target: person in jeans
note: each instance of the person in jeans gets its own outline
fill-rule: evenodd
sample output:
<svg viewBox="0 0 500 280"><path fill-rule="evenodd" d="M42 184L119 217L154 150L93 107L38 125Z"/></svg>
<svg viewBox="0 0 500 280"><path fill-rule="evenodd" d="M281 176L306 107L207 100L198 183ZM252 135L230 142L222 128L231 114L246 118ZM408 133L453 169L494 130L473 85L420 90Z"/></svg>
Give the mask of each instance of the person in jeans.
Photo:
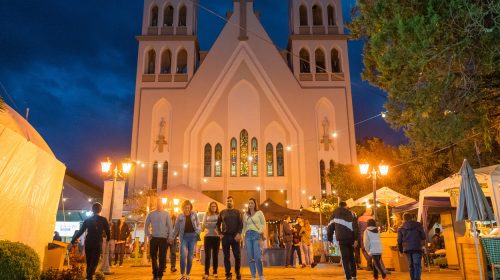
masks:
<svg viewBox="0 0 500 280"><path fill-rule="evenodd" d="M170 251L170 272L173 273L177 271L176 266L176 254L177 244L176 239L177 238L173 237L172 241L167 243L166 252ZM175 225L176 219L176 217L172 210L172 213L170 214L172 225Z"/></svg>
<svg viewBox="0 0 500 280"><path fill-rule="evenodd" d="M365 247L363 242L364 234L365 231L368 226L367 224L369 220L373 219L373 212L372 208L367 208L363 214L359 217L358 218L358 231L359 235L358 238L358 245L355 249L355 257L358 267L360 267L361 261L361 256L362 254L365 259L367 264L367 270L370 271L373 269L372 265L371 256L366 252Z"/></svg>
<svg viewBox="0 0 500 280"><path fill-rule="evenodd" d="M364 249L370 257L372 263L373 271L373 275L374 279L378 279L379 271L381 274L383 279L386 280L388 279L384 269L381 264L382 244L380 237L380 234L376 225L376 221L373 219L367 220L367 227L363 234L363 239Z"/></svg>
<svg viewBox="0 0 500 280"><path fill-rule="evenodd" d="M283 218L282 225L282 231L281 229L282 235L282 242L284 243L285 249L285 268L287 268L294 263L290 262L291 258L291 253L293 237L293 232L290 226L290 216L286 214Z"/></svg>
<svg viewBox="0 0 500 280"><path fill-rule="evenodd" d="M94 203L92 207L93 216L86 219L83 223L80 229L73 237L70 244L74 245L78 239L83 233L87 232L85 240L85 254L87 267L86 268L86 280L92 280L99 261L100 256L102 248L103 234L105 232L108 243L110 239L110 228L107 219L99 215L102 209L102 205L99 203Z"/></svg>
<svg viewBox="0 0 500 280"><path fill-rule="evenodd" d="M262 255L262 251L260 246L261 236L264 232L266 225L266 221L263 212L258 209L256 200L254 198L250 198L248 202L248 208L247 212L243 216L243 228L242 233L244 237L246 250L248 258L252 279L255 280L256 278L256 269L258 273L260 280L264 280L263 272Z"/></svg>
<svg viewBox="0 0 500 280"><path fill-rule="evenodd" d="M420 280L422 268L421 264L422 260L422 249L423 241L427 238L423 228L421 224L417 222L412 220L412 215L406 212L403 217L404 222L398 231L398 248L400 253L404 253L407 257L410 271L410 276L411 280Z"/></svg>
<svg viewBox="0 0 500 280"><path fill-rule="evenodd" d="M118 222L119 223L113 224L113 228L112 232L113 238L111 238L115 240L115 248L114 252L115 254L114 265L116 266L118 263L121 268L123 265L123 260L125 252L125 244L130 235L130 230L126 222L125 221L125 216L122 216Z"/></svg>
<svg viewBox="0 0 500 280"><path fill-rule="evenodd" d="M241 264L241 257L240 248L241 234L243 225L240 211L234 208L233 200L232 196L228 196L226 202L227 208L221 211L217 221L217 230L220 232L222 240L222 245L224 257L224 263L226 280L231 280L232 278L230 258L230 250L232 250L235 263L236 280L241 280L240 268Z"/></svg>
<svg viewBox="0 0 500 280"><path fill-rule="evenodd" d="M294 254L294 252L297 252L298 259L299 261L299 265L303 268L307 266L302 262L301 245L301 239L300 235L301 229L300 221L302 220L301 218L297 218L297 222L293 228L292 229L292 247L290 255L290 264L293 264Z"/></svg>
<svg viewBox="0 0 500 280"><path fill-rule="evenodd" d="M152 265L153 280L161 280L166 267L166 251L167 243L171 243L173 239L173 229L171 219L169 214L167 211L163 211L163 204L161 199L158 199L156 209L148 214L145 224L145 233L150 241L150 254Z"/></svg>
<svg viewBox="0 0 500 280"><path fill-rule="evenodd" d="M179 236L180 244L180 269L181 275L180 280L189 280L191 271L194 251L196 243L200 238L200 226L197 214L192 211L193 207L191 202L189 200L185 200L182 204L183 213L178 216L175 225L174 236Z"/></svg>
<svg viewBox="0 0 500 280"><path fill-rule="evenodd" d="M333 243L333 234L335 233L336 240L338 241L340 249L345 276L347 280L351 279L355 280L357 275L355 259L354 258L354 249L357 245L358 231L358 225L356 215L347 208L347 203L343 201L339 203L339 207L335 209L330 219L327 230L328 241Z"/></svg>
<svg viewBox="0 0 500 280"><path fill-rule="evenodd" d="M220 245L220 235L217 229L217 222L219 214L218 205L215 201L210 202L202 224L202 231L205 232L204 240L205 262L205 273L203 279L209 279L210 259L212 259L213 271L213 277L218 278L217 272L218 266L218 256Z"/></svg>
<svg viewBox="0 0 500 280"><path fill-rule="evenodd" d="M304 257L304 263L309 266L310 264L311 268L313 268L317 265L313 260L312 252L311 247L311 226L309 220L304 220L300 219L301 227L300 233L301 243L301 249L303 253Z"/></svg>

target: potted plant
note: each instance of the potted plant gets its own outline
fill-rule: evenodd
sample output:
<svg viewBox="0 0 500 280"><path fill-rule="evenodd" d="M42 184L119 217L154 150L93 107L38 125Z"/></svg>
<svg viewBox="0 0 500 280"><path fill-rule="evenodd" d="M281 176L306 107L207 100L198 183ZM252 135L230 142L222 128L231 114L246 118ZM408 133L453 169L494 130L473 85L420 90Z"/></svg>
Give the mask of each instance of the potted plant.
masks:
<svg viewBox="0 0 500 280"><path fill-rule="evenodd" d="M314 263L320 263L322 254L324 253L322 242L318 241L313 241L312 244L313 255L313 259Z"/></svg>

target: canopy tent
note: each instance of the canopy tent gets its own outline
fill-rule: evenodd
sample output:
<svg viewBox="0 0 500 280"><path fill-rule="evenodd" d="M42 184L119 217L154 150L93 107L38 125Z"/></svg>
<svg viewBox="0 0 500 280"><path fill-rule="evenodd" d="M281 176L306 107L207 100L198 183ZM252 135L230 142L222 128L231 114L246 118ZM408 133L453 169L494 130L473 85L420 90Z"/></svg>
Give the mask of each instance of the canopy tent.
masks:
<svg viewBox="0 0 500 280"><path fill-rule="evenodd" d="M500 164L496 165L475 169L474 168L475 176L481 186L486 197L490 197L492 204L495 217L497 224L500 219ZM457 173L421 191L419 196L418 215L418 220L426 223L427 217L426 213L429 207L424 206L424 202L430 198L436 198L441 197L449 200L451 193L458 194L459 188L460 188L461 176Z"/></svg>
<svg viewBox="0 0 500 280"><path fill-rule="evenodd" d="M182 200L189 200L193 201L193 210L200 212L204 212L207 210L209 202L215 201L219 207L219 211L227 207L223 204L186 185L180 185L178 186L170 186L165 190L160 193L159 196L165 196L170 199L176 198L180 199L182 204Z"/></svg>
<svg viewBox="0 0 500 280"><path fill-rule="evenodd" d="M289 215L292 218L300 216L304 219L309 220L311 224L315 224L320 225L320 216L319 212L314 212L304 209L302 211L294 209L290 209L282 206L276 203L271 199L266 199L258 208L263 212L265 217L267 221L274 220L281 220L285 215ZM326 225L328 222L327 217L322 213L322 224Z"/></svg>
<svg viewBox="0 0 500 280"><path fill-rule="evenodd" d="M387 187L382 187L376 191L377 201L381 203L385 204L391 207L396 207L416 202L415 199L412 198L399 193ZM373 192L360 198L355 201L353 206L364 206L369 201L373 198Z"/></svg>
<svg viewBox="0 0 500 280"><path fill-rule="evenodd" d="M45 256L45 248L52 239L56 220L56 214L61 193L65 171L64 164L58 161L44 140L31 125L11 108L5 104L4 110L0 112L0 205L4 206L0 214L0 240L8 240L22 242L32 247L39 255L42 260Z"/></svg>

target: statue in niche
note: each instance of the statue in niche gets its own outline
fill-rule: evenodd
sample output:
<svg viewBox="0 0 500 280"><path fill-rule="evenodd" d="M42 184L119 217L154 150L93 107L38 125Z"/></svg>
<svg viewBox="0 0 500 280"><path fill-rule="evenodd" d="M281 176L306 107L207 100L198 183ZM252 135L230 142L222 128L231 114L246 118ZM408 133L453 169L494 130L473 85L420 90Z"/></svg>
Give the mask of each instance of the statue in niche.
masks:
<svg viewBox="0 0 500 280"><path fill-rule="evenodd" d="M158 149L158 150L161 154L164 150L164 146L167 146L167 150L168 148L168 142L166 141L165 132L166 122L162 116L160 123L159 124L159 131L157 141L156 139L155 144L156 144L154 149L155 151L157 147Z"/></svg>
<svg viewBox="0 0 500 280"><path fill-rule="evenodd" d="M325 116L323 122L322 120L323 131L324 131L323 135L320 140L320 143L323 144L323 147L325 151L329 151L330 147L331 147L333 151L333 142L330 138L329 127L329 121L327 117Z"/></svg>

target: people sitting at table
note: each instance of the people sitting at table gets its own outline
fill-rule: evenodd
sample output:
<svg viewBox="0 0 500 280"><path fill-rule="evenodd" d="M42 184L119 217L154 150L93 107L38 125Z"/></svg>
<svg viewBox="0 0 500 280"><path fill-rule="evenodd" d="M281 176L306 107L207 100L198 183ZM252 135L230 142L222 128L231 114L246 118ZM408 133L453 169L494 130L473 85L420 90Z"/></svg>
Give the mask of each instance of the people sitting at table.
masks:
<svg viewBox="0 0 500 280"><path fill-rule="evenodd" d="M441 250L445 248L444 238L441 234L441 229L439 228L435 228L435 233L431 239L431 252L436 252L437 250Z"/></svg>

